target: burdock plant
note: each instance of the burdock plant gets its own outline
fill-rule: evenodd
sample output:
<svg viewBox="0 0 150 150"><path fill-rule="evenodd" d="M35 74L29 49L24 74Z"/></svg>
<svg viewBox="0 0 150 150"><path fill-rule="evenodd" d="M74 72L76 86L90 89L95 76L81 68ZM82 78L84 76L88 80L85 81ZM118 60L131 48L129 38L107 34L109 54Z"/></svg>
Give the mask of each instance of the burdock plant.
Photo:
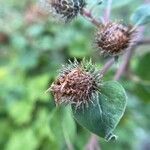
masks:
<svg viewBox="0 0 150 150"><path fill-rule="evenodd" d="M71 106L73 113L74 117L78 122L78 123L97 135L104 138L109 141L111 139L115 139L116 137L113 132L123 115L125 110L127 97L124 88L116 81L111 81L103 82L102 78L105 74L108 69L115 63L114 57L118 57L124 54L125 56L125 61L121 67L119 67L114 79L118 80L125 71L129 63L132 53L132 48L140 44L138 37L142 32L137 32L138 26L144 24L150 16L149 11L144 11L150 7L144 6L137 10L132 16L131 23L133 25L123 25L123 23L108 20L110 13L110 5L112 1L108 0L108 6L105 11L107 15L105 17L102 21L97 19L92 16L92 8L89 12L86 7L86 4L84 0L41 0L41 4L44 6L43 8L49 11L50 15L56 19L67 23L71 21L75 18L80 14L96 25L95 42L94 42L96 47L101 54L111 57L109 61L106 63L102 69L98 69L91 61L84 60L81 62L79 62L75 59L62 67L59 72L59 74L48 90L52 92L54 96L55 102L58 105L63 105L63 104ZM100 5L100 2L96 3Z"/></svg>

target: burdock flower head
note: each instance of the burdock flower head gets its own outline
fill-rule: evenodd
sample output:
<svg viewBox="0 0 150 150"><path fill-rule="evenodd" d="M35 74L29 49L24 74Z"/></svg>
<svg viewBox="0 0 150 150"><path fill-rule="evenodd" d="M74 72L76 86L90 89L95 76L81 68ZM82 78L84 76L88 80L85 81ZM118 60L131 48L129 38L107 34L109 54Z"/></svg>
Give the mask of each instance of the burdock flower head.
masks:
<svg viewBox="0 0 150 150"><path fill-rule="evenodd" d="M95 42L96 46L101 53L102 54L106 56L117 56L121 54L131 47L135 42L135 35L136 31L132 31L132 27L130 26L125 26L119 23L114 23L111 22L107 23L98 28L98 30L96 34Z"/></svg>
<svg viewBox="0 0 150 150"><path fill-rule="evenodd" d="M76 106L76 108L80 107L81 106L85 107L84 106L88 107L89 102L93 102L92 98L93 99L96 93L97 94L99 92L99 88L101 84L101 76L99 71L96 71L95 67L92 65L91 61L89 62L83 61L79 64L76 59L73 63L71 61L70 64L63 66L58 77L55 82L51 85L50 89L54 94L56 104L60 104L63 103L68 104L72 104Z"/></svg>
<svg viewBox="0 0 150 150"><path fill-rule="evenodd" d="M74 18L80 13L81 13L85 5L85 0L40 0L40 5L41 5L43 9L47 10L52 17L56 19L55 20L66 22L70 21Z"/></svg>

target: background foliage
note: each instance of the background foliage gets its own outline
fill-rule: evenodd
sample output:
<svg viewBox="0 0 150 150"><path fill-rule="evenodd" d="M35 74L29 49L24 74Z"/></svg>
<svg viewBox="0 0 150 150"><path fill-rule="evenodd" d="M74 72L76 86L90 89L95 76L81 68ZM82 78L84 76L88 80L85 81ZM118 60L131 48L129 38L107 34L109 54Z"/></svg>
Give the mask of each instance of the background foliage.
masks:
<svg viewBox="0 0 150 150"><path fill-rule="evenodd" d="M104 64L105 59L98 55L92 44L95 28L95 27L81 17L77 18L74 22L68 25L63 25L51 23L47 16L38 13L36 5L36 1L27 0L23 1L17 0L0 0L0 150L50 150L65 150L68 146L72 144L76 150L81 150L86 144L90 135L90 133L78 125L73 118L69 108L56 108L54 102L52 95L44 93L57 75L57 69L69 59L76 57L79 61L84 57L88 58L92 57L93 61L100 67ZM127 108L124 116L119 125L115 131L119 138L116 142L107 143L102 139L100 139L100 148L110 150L113 148L117 150L146 150L150 149L150 91L150 46L140 46L136 51L131 62L131 71L134 76L132 78L122 77L121 82L128 94ZM129 24L129 19L132 14L143 2L142 0L128 0L120 1L114 0L111 18L115 20L124 20L125 23ZM117 67L117 64L107 74L103 80L107 80L111 79ZM95 15L101 15L105 7L105 0L104 3L95 10ZM145 25L145 37L150 37L150 24ZM119 64L124 60L120 57Z"/></svg>

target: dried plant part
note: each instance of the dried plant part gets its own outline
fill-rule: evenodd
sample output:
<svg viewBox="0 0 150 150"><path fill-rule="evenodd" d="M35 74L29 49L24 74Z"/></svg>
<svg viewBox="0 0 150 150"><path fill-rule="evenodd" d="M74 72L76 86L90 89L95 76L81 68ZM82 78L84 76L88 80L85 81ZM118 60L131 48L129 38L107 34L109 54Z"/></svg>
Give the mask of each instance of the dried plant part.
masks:
<svg viewBox="0 0 150 150"><path fill-rule="evenodd" d="M54 94L56 104L58 104L58 105L63 103L68 104L75 104L76 108L80 107L81 106L87 106L88 108L88 103L90 102L94 103L93 102L92 100L96 93L99 92L100 87L101 83L101 76L99 71L96 71L95 66L93 66L91 62L82 61L82 63L80 64L75 60L73 63L71 62L67 65L62 68L58 77L55 82L51 85L50 89Z"/></svg>
<svg viewBox="0 0 150 150"><path fill-rule="evenodd" d="M96 33L95 44L98 50L100 50L100 53L104 55L105 56L118 56L123 53L128 49L132 47L135 43L137 38L136 37L136 33L138 32L134 31L136 30L132 31L132 26L125 26L119 23L114 23L110 22L98 28L97 32Z"/></svg>
<svg viewBox="0 0 150 150"><path fill-rule="evenodd" d="M86 4L85 5L85 0L40 0L40 4L44 10L48 11L51 17L60 22L69 22L73 19L80 13L81 13Z"/></svg>

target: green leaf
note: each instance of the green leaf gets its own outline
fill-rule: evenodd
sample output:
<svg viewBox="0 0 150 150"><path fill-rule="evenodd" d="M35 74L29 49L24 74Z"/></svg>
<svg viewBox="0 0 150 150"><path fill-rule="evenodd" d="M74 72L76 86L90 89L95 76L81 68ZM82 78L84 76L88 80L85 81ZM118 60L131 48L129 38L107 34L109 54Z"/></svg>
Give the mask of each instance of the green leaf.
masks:
<svg viewBox="0 0 150 150"><path fill-rule="evenodd" d="M136 9L136 11L132 14L131 19L132 22L137 25L143 25L149 22L150 22L150 5L146 4L147 5L143 5Z"/></svg>
<svg viewBox="0 0 150 150"><path fill-rule="evenodd" d="M118 82L114 81L110 81L104 83L100 90L102 92L99 94L97 94L93 100L93 101L95 105L91 104L89 104L89 107L84 109L84 111L82 108L75 110L75 108L76 107L72 106L73 113L75 118L78 122L78 123L99 136L104 138L109 141L110 139L115 138L115 135L112 133L115 128L119 122L123 115L125 110L126 104L126 95L124 89Z"/></svg>

